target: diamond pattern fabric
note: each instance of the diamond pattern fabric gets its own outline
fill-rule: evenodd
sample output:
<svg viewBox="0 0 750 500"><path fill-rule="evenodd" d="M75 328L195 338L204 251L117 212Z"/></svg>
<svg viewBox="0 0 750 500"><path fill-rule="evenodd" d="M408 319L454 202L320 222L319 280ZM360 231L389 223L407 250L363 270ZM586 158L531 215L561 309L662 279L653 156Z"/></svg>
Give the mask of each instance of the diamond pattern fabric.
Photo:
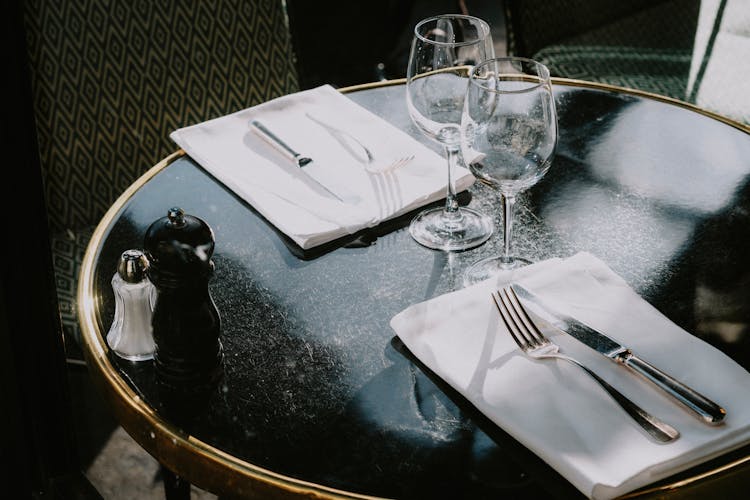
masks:
<svg viewBox="0 0 750 500"><path fill-rule="evenodd" d="M170 131L245 108L300 89L283 0L173 0L156 2L143 0L66 0L60 1L28 0L23 5L39 148L55 256L58 293L61 298L61 313L66 334L80 339L75 315L76 278L91 231L119 195L144 172L178 147L169 138Z"/></svg>
<svg viewBox="0 0 750 500"><path fill-rule="evenodd" d="M51 2L35 0L26 2L25 15L39 141L51 219L54 230L95 224L121 192L147 169L176 148L167 135L176 128L213 118L297 90L297 79L285 12L281 0L159 1L96 0Z"/></svg>

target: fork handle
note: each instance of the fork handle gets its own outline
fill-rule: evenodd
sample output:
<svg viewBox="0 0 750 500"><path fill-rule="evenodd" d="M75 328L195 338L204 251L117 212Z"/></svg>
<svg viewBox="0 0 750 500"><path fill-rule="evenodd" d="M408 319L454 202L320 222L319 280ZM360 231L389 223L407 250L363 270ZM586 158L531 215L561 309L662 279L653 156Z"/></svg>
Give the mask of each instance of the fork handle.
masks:
<svg viewBox="0 0 750 500"><path fill-rule="evenodd" d="M588 373L593 379L597 381L631 418L637 422L646 432L652 438L661 443L667 443L677 439L680 435L679 431L647 412L612 386L590 369L576 360L566 356L557 355L555 356L568 361L578 366Z"/></svg>
<svg viewBox="0 0 750 500"><path fill-rule="evenodd" d="M322 127L353 157L362 164L368 165L373 162L373 156L369 149L360 141L350 133L333 126L306 112L308 118ZM359 152L364 153L365 157L362 157ZM353 143L357 146L352 147Z"/></svg>

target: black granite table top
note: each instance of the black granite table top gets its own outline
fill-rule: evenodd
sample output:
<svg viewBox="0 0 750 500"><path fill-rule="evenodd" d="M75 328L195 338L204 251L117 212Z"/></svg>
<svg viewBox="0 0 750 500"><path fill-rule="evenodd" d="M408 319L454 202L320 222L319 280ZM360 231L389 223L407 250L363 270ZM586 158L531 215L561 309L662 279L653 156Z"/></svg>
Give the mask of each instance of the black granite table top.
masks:
<svg viewBox="0 0 750 500"><path fill-rule="evenodd" d="M577 498L580 494L541 460L487 420L415 360L388 327L391 317L407 306L462 287L462 272L474 261L501 251L502 235L499 231L482 247L452 254L427 249L412 241L407 229L412 214L305 252L187 156L177 155L151 171L117 202L95 233L84 263L81 301L89 323L84 325L88 362L123 426L152 454L190 481L217 493L284 497L313 492L324 497L461 498ZM724 351L746 368L750 367L750 258L750 135L747 129L682 105L633 93L557 80L554 84L561 132L557 154L546 177L518 199L514 249L536 261L588 251L604 261L646 299L677 324ZM142 247L145 229L174 205L204 220L215 232L214 274L208 285L221 316L225 377L212 395L190 418L175 418L164 408L150 362L128 363L110 353L103 338L113 317L114 303L110 280L122 250ZM434 148L408 120L403 85L389 85L348 92L348 96ZM461 196L463 203L495 216L496 228L501 227L500 199L490 188L477 183ZM728 462L746 460L747 448L678 476L681 480ZM733 466L728 475L748 482L747 464Z"/></svg>

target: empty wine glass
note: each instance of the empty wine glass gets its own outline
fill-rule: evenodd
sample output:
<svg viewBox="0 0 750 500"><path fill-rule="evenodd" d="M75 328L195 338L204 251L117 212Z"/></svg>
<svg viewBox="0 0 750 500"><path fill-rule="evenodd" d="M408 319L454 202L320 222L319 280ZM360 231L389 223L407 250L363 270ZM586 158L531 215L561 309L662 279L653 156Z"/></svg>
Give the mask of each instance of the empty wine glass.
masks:
<svg viewBox="0 0 750 500"><path fill-rule="evenodd" d="M516 196L537 183L548 171L556 149L558 134L557 117L548 68L536 61L518 57L505 57L488 60L474 68L469 81L461 124L461 151L470 169L479 180L499 191L503 201L504 237L504 249L502 255L481 260L468 268L463 280L467 285L490 278L500 271L511 269L528 264L529 260L523 257L511 255L512 228Z"/></svg>
<svg viewBox="0 0 750 500"><path fill-rule="evenodd" d="M407 106L411 119L426 136L442 144L448 159L448 179L445 206L424 210L413 219L409 229L412 236L419 243L429 248L448 251L469 249L483 243L492 235L493 225L491 218L474 210L460 207L456 198L454 170L460 159L460 122L469 76L473 67L485 59L495 56L488 23L473 16L450 14L427 18L419 22L415 27L407 70L406 93Z"/></svg>

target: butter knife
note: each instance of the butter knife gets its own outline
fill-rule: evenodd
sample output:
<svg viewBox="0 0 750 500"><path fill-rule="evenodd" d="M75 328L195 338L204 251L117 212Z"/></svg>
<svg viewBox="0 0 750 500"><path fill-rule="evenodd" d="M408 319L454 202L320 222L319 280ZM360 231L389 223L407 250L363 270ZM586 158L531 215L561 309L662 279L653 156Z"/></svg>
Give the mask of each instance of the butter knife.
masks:
<svg viewBox="0 0 750 500"><path fill-rule="evenodd" d="M519 284L515 283L510 286L516 293L519 299L529 305L530 309L543 319L556 328L568 334L616 363L624 365L654 384L676 400L684 405L706 424L715 425L722 424L726 416L725 409L693 389L662 371L636 355L628 348L622 345L610 337L594 329L574 318L555 310L545 303L537 296Z"/></svg>
<svg viewBox="0 0 750 500"><path fill-rule="evenodd" d="M250 123L250 128L262 138L285 156L294 162L307 177L328 193L340 201L347 203L342 198L325 186L322 182L315 178L311 170L305 168L314 161L310 158L302 155L293 149L275 134L268 129L263 123L253 119Z"/></svg>

